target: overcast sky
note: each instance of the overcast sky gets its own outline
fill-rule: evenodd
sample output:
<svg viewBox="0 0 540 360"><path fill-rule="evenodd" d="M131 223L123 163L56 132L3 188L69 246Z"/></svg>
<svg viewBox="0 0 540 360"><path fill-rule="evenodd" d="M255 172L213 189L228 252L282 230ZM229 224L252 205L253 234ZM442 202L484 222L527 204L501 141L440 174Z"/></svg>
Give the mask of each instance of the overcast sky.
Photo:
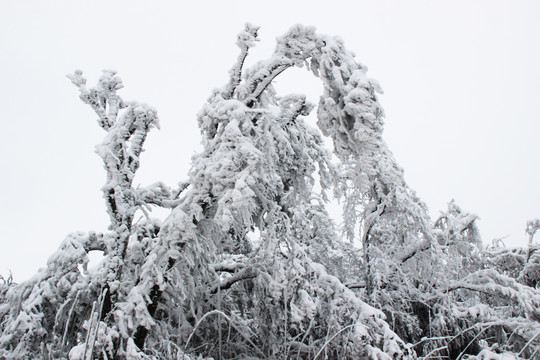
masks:
<svg viewBox="0 0 540 360"><path fill-rule="evenodd" d="M100 190L106 177L100 159L93 151L104 135L91 109L79 100L77 90L64 75L81 68L93 86L102 69L117 69L125 84L121 94L126 100L139 100L158 108L162 131L153 131L147 142L136 184L146 185L161 180L173 186L185 178L192 154L199 149L199 135L195 117L213 88L222 86L227 80L227 72L237 57L236 35L248 21L261 26L260 42L251 54L249 63L269 57L274 46L274 39L296 23L316 26L319 32L342 36L348 49L356 53L358 61L369 67L368 75L378 80L386 93L379 98L386 112L385 138L403 170L408 183L426 203L435 217L453 197L462 208L481 216L479 226L485 243L502 236L508 246L525 246L525 221L540 216L540 2L536 1L216 1L210 2L148 1L0 1L0 275L12 270L17 281L25 280L43 266L67 234L74 231L105 231L108 220ZM280 92L303 92L316 104L322 84L306 71L292 70L276 83Z"/></svg>

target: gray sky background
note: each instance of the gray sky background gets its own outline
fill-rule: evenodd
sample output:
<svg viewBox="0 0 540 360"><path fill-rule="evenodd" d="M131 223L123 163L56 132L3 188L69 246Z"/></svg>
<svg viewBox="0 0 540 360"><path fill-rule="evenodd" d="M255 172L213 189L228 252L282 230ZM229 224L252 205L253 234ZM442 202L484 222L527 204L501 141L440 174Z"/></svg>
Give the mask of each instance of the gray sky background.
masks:
<svg viewBox="0 0 540 360"><path fill-rule="evenodd" d="M161 180L173 186L185 177L191 157L200 145L195 116L213 88L222 86L227 80L227 72L237 57L236 35L247 21L261 26L260 42L251 54L249 63L269 57L274 46L274 39L296 23L316 26L319 32L341 36L360 62L369 66L368 75L378 80L386 93L379 98L386 112L385 138L404 171L407 182L428 205L433 217L453 198L463 208L481 216L479 225L485 243L502 236L508 246L525 246L525 220L540 217L540 20L540 1L221 1L189 3L169 1L0 1L0 275L12 270L18 282L36 273L68 233L79 230L105 231L108 221L100 191L106 177L100 159L93 150L105 134L97 125L92 110L78 99L78 91L64 75L81 68L93 86L102 69L117 69L126 86L120 93L126 100L142 100L158 109L162 129L150 134L136 183L146 185ZM293 70L277 82L279 92L304 92L316 103L322 86L307 71Z"/></svg>

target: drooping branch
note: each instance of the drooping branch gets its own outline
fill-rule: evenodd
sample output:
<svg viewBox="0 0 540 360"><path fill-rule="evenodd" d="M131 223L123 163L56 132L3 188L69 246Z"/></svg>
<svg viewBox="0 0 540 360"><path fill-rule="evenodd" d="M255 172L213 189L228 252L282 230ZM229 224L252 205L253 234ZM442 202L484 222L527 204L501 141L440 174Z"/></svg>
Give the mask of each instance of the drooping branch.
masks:
<svg viewBox="0 0 540 360"><path fill-rule="evenodd" d="M256 270L252 266L248 266L228 277L224 280L217 284L212 287L210 293L217 293L218 289L223 290L229 289L231 286L240 281L251 279L255 278L258 274Z"/></svg>
<svg viewBox="0 0 540 360"><path fill-rule="evenodd" d="M430 240L431 239L423 239L418 243L416 244L410 249L399 257L398 260L400 263L404 263L419 253L426 250L430 249L430 248L432 244Z"/></svg>
<svg viewBox="0 0 540 360"><path fill-rule="evenodd" d="M293 66L295 64L287 58L278 58L273 60L271 64L262 70L256 76L251 79L251 83L249 84L251 92L250 96L245 100L247 105L248 104L256 99L258 99L275 78L287 69Z"/></svg>
<svg viewBox="0 0 540 360"><path fill-rule="evenodd" d="M152 185L140 188L137 188L135 192L136 204L142 207L149 205L155 205L164 208L173 208L181 202L179 198L180 194L189 186L189 182L184 182L180 183L178 188L173 191L168 186L161 182L157 182Z"/></svg>
<svg viewBox="0 0 540 360"><path fill-rule="evenodd" d="M442 297L443 294L457 290L464 289L483 293L489 296L500 296L514 300L518 304L525 315L529 318L535 319L536 321L540 320L540 294L537 290L525 285L520 284L514 279L500 274L494 270L490 269L479 270L466 276L465 278L439 290L438 297Z"/></svg>

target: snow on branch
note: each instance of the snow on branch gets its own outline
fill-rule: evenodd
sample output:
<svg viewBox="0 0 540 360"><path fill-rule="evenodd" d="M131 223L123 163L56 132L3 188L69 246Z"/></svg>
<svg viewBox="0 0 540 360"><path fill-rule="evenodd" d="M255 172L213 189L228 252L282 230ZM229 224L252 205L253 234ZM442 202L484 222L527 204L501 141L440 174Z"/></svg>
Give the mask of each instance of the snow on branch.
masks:
<svg viewBox="0 0 540 360"><path fill-rule="evenodd" d="M528 286L520 284L513 278L503 275L492 269L483 269L470 274L461 280L450 285L441 292L446 293L460 289L465 289L483 293L489 295L496 295L505 297L514 300L520 307L523 313L528 318L540 321L540 292Z"/></svg>
<svg viewBox="0 0 540 360"><path fill-rule="evenodd" d="M224 92L226 98L231 98L237 87L241 83L242 72L245 60L251 47L255 46L255 42L259 40L257 33L260 27L247 23L244 30L238 34L237 40L236 44L241 50L236 63L229 72L230 76L230 81Z"/></svg>

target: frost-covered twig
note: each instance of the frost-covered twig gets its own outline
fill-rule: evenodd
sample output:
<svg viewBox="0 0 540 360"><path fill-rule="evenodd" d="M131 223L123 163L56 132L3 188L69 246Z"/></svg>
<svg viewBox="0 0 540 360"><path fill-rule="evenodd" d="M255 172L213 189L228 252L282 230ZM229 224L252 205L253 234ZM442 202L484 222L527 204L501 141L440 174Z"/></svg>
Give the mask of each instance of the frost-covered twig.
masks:
<svg viewBox="0 0 540 360"><path fill-rule="evenodd" d="M67 336L69 329L70 323L73 317L73 313L79 299L80 291L77 291L77 293L70 309L66 323L64 327L64 332L62 337L61 346L62 350L64 348Z"/></svg>
<svg viewBox="0 0 540 360"><path fill-rule="evenodd" d="M346 326L341 329L334 334L331 338L327 340L319 350L313 359L314 360L316 360L322 353L325 349L338 335L347 330L353 327L358 326L362 326L362 324L353 324Z"/></svg>
<svg viewBox="0 0 540 360"><path fill-rule="evenodd" d="M225 95L226 98L231 98L234 92L241 81L242 71L246 57L247 57L249 49L254 46L256 41L258 41L257 34L259 27L246 22L244 31L239 33L237 39L237 46L241 49L241 53L239 54L237 62L234 65L229 72L230 76L230 82L226 88Z"/></svg>
<svg viewBox="0 0 540 360"><path fill-rule="evenodd" d="M205 319L210 316L215 314L221 316L227 320L234 329L238 331L238 332L263 358L267 358L266 357L263 352L251 341L250 336L247 335L235 325L231 318L221 311L219 310L213 310L206 313L198 320L193 329L187 340L186 339L185 347L188 348L190 342L193 336L198 328Z"/></svg>
<svg viewBox="0 0 540 360"><path fill-rule="evenodd" d="M472 340L470 340L468 344L463 349L456 359L456 360L460 360L467 350L472 344L475 341L487 330L496 324L492 324L484 328L475 335Z"/></svg>
<svg viewBox="0 0 540 360"><path fill-rule="evenodd" d="M521 356L524 352L533 342L536 338L540 337L540 331L538 331L535 335L531 337L529 341L526 343L518 354L518 356ZM535 350L535 354L540 348L540 347L539 347ZM533 358L532 356L531 358Z"/></svg>

